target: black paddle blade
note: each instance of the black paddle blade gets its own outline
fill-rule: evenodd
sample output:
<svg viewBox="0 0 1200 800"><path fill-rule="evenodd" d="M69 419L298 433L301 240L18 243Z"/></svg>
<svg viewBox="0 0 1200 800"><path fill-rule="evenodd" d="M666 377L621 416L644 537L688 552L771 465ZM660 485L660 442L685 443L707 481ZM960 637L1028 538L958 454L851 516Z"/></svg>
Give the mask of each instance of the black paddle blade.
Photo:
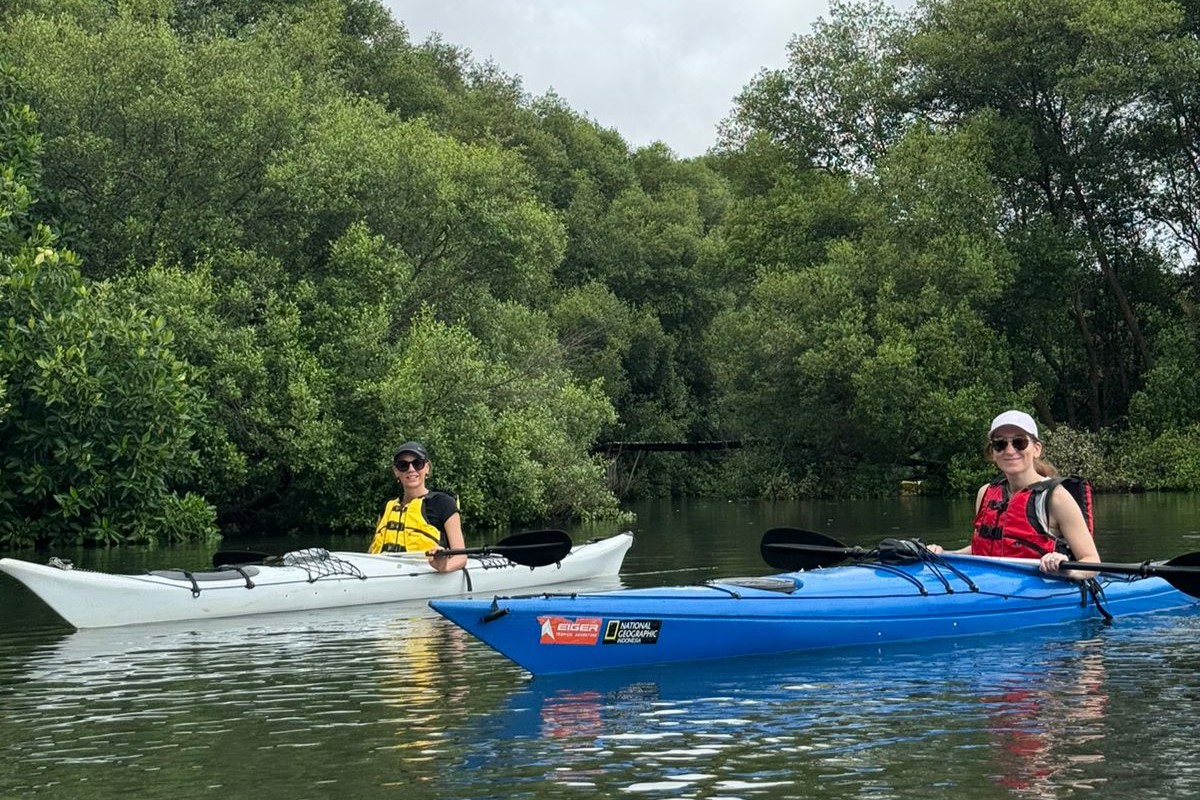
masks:
<svg viewBox="0 0 1200 800"><path fill-rule="evenodd" d="M1191 552L1173 558L1157 569L1150 567L1152 573L1164 579L1176 589L1193 597L1200 598L1200 552Z"/></svg>
<svg viewBox="0 0 1200 800"><path fill-rule="evenodd" d="M254 551L230 550L214 552L212 564L215 569L228 565L262 564L273 555L267 553Z"/></svg>
<svg viewBox="0 0 1200 800"><path fill-rule="evenodd" d="M763 536L760 547L762 558L768 565L786 571L798 571L833 565L849 558L865 555L866 551L858 547L849 547L834 538L818 532L794 528L781 527L769 529Z"/></svg>
<svg viewBox="0 0 1200 800"><path fill-rule="evenodd" d="M526 566L535 567L545 566L559 562L569 553L573 545L571 538L565 531L550 529L521 532L507 537L493 545L482 548L485 553L493 553L505 556L510 560Z"/></svg>
<svg viewBox="0 0 1200 800"><path fill-rule="evenodd" d="M1161 566L1195 568L1200 567L1200 551L1183 554L1175 557L1166 562Z"/></svg>

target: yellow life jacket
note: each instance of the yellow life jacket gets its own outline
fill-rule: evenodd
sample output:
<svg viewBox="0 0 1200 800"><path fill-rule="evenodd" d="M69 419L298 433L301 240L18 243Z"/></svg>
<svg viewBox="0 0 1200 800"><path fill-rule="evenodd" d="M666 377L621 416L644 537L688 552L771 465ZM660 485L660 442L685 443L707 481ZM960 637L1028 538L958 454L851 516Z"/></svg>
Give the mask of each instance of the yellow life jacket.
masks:
<svg viewBox="0 0 1200 800"><path fill-rule="evenodd" d="M369 548L368 553L395 552L412 552L423 553L430 549L444 544L442 532L426 520L422 512L423 498L415 498L407 503L398 498L389 501L382 516L378 522L374 538Z"/></svg>

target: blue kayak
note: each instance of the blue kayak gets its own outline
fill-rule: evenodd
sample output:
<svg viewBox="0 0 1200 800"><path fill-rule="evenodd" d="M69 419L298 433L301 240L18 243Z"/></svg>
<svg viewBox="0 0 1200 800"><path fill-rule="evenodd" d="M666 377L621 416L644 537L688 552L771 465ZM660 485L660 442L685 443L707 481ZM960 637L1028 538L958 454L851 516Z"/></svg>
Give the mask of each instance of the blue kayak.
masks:
<svg viewBox="0 0 1200 800"><path fill-rule="evenodd" d="M1093 581L1081 582L1039 574L1035 563L948 554L941 558L905 564L864 563L686 586L587 593L527 595L480 600L441 599L429 603L440 614L535 675L763 655L816 649L950 638L1016 631L1031 627L1195 608L1200 602L1157 577L1101 575Z"/></svg>

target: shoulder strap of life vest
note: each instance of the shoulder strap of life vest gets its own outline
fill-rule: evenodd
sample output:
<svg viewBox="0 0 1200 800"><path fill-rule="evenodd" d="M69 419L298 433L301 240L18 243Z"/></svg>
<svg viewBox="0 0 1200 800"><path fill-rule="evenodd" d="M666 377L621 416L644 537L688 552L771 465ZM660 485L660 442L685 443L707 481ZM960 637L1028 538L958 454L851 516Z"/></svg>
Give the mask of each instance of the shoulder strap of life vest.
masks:
<svg viewBox="0 0 1200 800"><path fill-rule="evenodd" d="M1094 535L1093 490L1090 481L1079 476L1052 477L1030 487L1035 493L1034 501L1037 517L1044 530L1049 531L1048 506L1049 498L1055 487L1062 485L1074 499L1081 509L1089 533Z"/></svg>

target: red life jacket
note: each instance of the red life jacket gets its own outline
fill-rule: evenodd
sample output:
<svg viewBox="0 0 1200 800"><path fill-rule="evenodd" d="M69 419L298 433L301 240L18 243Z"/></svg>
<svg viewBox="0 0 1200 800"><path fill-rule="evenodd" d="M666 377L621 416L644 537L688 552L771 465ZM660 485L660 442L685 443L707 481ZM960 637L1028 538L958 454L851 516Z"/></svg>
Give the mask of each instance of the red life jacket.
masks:
<svg viewBox="0 0 1200 800"><path fill-rule="evenodd" d="M1067 542L1049 529L1048 503L1050 495L1057 486L1063 485L1081 507L1089 534L1094 531L1091 484L1082 478L1052 478L1037 482L1008 497L1007 479L1002 475L993 481L986 489L974 521L974 531L971 542L971 553L977 555L1005 557L1038 558L1049 552L1060 552L1071 555Z"/></svg>

